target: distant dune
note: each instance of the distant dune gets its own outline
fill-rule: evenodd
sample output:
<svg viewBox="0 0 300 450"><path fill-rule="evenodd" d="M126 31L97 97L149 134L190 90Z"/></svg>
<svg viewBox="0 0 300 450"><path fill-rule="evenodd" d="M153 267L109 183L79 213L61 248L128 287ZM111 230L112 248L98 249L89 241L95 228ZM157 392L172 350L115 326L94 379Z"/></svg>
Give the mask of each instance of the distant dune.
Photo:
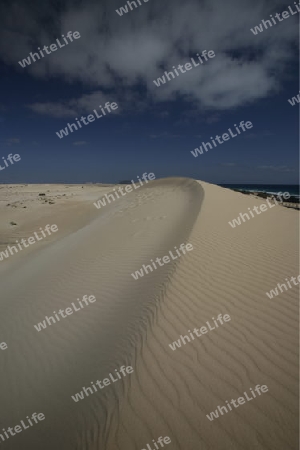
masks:
<svg viewBox="0 0 300 450"><path fill-rule="evenodd" d="M265 294L287 277L299 275L298 254L299 211L277 206L233 229L227 223L242 212L261 204L261 200L206 183L184 178L170 178L154 181L100 209L95 208L94 202L114 187L94 185L29 185L0 187L0 251L48 224L58 224L57 233L0 262L1 301L0 340L7 343L8 348L0 351L1 364L4 370L0 391L2 411L1 428L13 427L32 412L43 413L46 420L2 442L3 447L12 450L133 450L152 449L159 436L169 436L172 442L165 447L171 450L242 450L296 450L298 443L298 286L270 299ZM97 302L39 332L33 326L86 294L95 296ZM182 243L192 243L194 250L137 280L130 275L152 259L166 255ZM268 386L268 392L212 421L206 416L228 400L237 398L258 384ZM221 313L230 315L231 321L173 351L169 345L190 330L200 327ZM101 380L123 365L133 366L133 373L75 403L71 397L96 380Z"/></svg>

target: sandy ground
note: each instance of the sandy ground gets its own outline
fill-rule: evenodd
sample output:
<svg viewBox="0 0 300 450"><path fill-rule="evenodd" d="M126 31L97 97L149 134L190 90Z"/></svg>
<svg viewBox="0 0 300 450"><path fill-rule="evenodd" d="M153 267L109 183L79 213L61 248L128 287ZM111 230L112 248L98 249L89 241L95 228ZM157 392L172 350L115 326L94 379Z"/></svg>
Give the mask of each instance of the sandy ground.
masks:
<svg viewBox="0 0 300 450"><path fill-rule="evenodd" d="M209 184L181 178L171 178L153 182L98 210L92 203L105 193L111 191L111 187L90 185L76 186L54 185L0 186L0 252L21 237L27 238L46 224L57 224L59 232L0 263L1 300L0 341L7 342L8 348L0 351L1 365L0 395L2 411L1 428L13 427L35 412L45 413L46 420L2 442L3 448L30 450L117 450L148 449L161 436L169 436L172 442L165 447L176 450L234 449L298 449L298 287L294 287L272 299L265 294L287 278L299 276L299 212L277 206L233 229L228 223L240 213L263 203L263 199L257 199ZM61 308L65 308L85 294L95 295L97 302L40 332L35 331L34 325ZM184 242L192 243L194 250L136 281L130 274L152 259L163 256ZM231 315L231 321L172 352L168 344L221 313ZM70 397L97 380L101 380L123 364L131 365L135 372L76 403ZM237 398L258 384L268 386L270 391L210 422L205 416L229 400Z"/></svg>

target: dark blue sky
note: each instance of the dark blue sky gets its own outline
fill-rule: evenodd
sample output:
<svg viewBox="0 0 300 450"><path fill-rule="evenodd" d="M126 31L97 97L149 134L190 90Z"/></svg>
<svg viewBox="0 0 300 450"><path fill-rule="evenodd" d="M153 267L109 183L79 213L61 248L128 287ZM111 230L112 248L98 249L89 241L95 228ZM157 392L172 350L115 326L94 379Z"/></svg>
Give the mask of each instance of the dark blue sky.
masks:
<svg viewBox="0 0 300 450"><path fill-rule="evenodd" d="M24 58L39 45L54 42L53 38L47 37L41 23L32 30L28 28L30 8L21 33L29 36L34 32L37 46L28 37L28 45L19 50L21 36L4 21L3 28L12 33L13 45L10 57L2 40L0 124L0 155L5 157L10 153L20 153L21 161L0 172L0 182L15 183L48 182L83 183L87 181L100 182L116 182L123 179L132 179L146 172L154 172L156 177L187 176L215 183L251 183L298 184L299 107L289 105L288 100L299 92L298 50L294 35L283 28L294 26L294 18L265 31L265 36L250 36L249 27L238 31L246 34L247 47L239 50L239 56L228 56L228 50L237 51L235 40L224 49L214 36L199 36L206 45L198 45L198 50L215 48L216 58L208 62L219 78L215 90L215 97L209 98L207 93L212 88L209 80L191 88L191 79L185 74L180 75L180 85L172 90L170 86L152 87L150 81L164 73L161 67L171 69L172 64L187 63L196 46L185 43L176 55L172 49L177 36L172 36L166 59L158 55L151 59L157 63L152 72L148 60L140 61L138 67L132 68L133 63L128 60L130 72L124 60L118 69L114 68L114 77L108 81L102 66L110 67L104 56L96 63L100 80L88 79L88 70L81 76L78 59L94 45L94 37L83 34L88 27L80 28L79 21L67 29L81 31L80 45L84 45L76 56L76 41L58 52L72 52L72 73L68 73L70 64L62 58L56 62L52 54L22 70L17 61ZM109 102L117 101L120 108L117 114L113 113L81 128L60 140L55 133L74 120L77 114L86 116L99 106L98 93ZM190 152L217 134L221 135L242 120L252 122L254 128L196 158ZM133 11L122 17L112 17L113 23L118 18L124 27L124 36L128 37L132 30L125 22L133 23L139 11ZM227 71L228 62L239 61L239 66L243 66L241 73ZM212 102L211 98L228 94L228 107ZM49 18L48 35L59 37L65 30L56 33ZM261 78L253 82L256 72L248 77L247 64L252 72L254 65ZM68 10L56 14L73 14L77 7L71 2ZM276 39L281 35L289 47L289 51ZM205 2L191 2L191 7L201 8ZM224 93L222 89L222 69L221 56L224 67ZM140 9L148 9L156 0L151 0L152 4L143 4ZM148 40L145 44L145 52L151 53ZM264 11L273 11L266 1ZM145 11L142 20L151 22ZM50 15L49 3L43 14ZM111 44L112 48L118 48L118 41ZM265 62L274 53L274 61ZM66 107L77 112L67 114ZM277 38L270 39L271 33L277 33ZM236 97L232 106L229 95ZM263 16L257 15L259 19L268 18L265 12ZM230 29L225 29L223 35L230 34ZM179 10L175 19L180 23ZM36 8L32 7L32 15L36 15ZM251 25L259 24L253 18ZM96 72L91 63L91 73ZM116 8L126 2L118 2ZM228 89L231 78L233 86ZM277 7L279 12L285 8ZM197 76L195 67L193 77ZM160 90L159 95L153 89ZM249 60L250 47L252 56Z"/></svg>

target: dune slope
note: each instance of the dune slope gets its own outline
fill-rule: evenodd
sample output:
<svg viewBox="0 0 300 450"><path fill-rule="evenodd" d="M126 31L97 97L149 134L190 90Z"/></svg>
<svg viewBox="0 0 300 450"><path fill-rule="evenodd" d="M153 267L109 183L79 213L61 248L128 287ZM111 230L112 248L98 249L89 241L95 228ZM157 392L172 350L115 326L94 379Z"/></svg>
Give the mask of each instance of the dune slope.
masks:
<svg viewBox="0 0 300 450"><path fill-rule="evenodd" d="M189 235L199 213L203 196L203 188L194 181L185 179L169 179L149 183L120 200L98 210L90 203L91 212L85 225L68 235L35 249L34 253L12 256L9 261L2 261L10 269L1 271L1 312L0 321L1 337L8 345L8 349L0 354L3 371L0 389L1 404L6 416L2 418L2 428L14 426L34 412L43 412L47 418L34 427L8 439L3 445L10 449L52 449L57 448L65 450L106 448L109 444L109 431L121 410L121 401L131 382L130 376L76 403L70 397L90 385L91 381L101 380L123 364L135 366L137 350L153 320L160 296L175 270L178 259L135 281L130 274L154 258L165 255L176 246L188 241ZM60 309L65 309L85 295L94 295L97 299L95 303L39 332L33 326ZM59 215L51 217L61 230L65 222L65 216L61 224Z"/></svg>
<svg viewBox="0 0 300 450"><path fill-rule="evenodd" d="M130 381L127 396L120 403L118 416L112 411L106 449L144 449L160 436L170 436L172 443L166 447L178 450L214 449L273 449L298 449L298 306L299 288L295 286L270 300L265 293L292 276L299 276L299 212L277 206L233 229L227 222L264 201L201 182L205 194L202 208L189 239L195 249L187 258L181 260L160 296L155 316L145 338L137 348L136 369ZM231 321L174 351L168 345L195 327L199 328L222 312L230 314ZM259 384L269 386L267 392L210 421L206 415L224 405L226 400L236 399Z"/></svg>

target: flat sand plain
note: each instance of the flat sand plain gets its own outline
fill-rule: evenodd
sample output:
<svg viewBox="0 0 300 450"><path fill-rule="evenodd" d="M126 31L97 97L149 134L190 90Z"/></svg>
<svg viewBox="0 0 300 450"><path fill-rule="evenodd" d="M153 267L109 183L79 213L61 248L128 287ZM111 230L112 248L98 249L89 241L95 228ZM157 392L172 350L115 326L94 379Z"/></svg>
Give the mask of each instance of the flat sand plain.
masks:
<svg viewBox="0 0 300 450"><path fill-rule="evenodd" d="M165 447L174 450L298 449L298 287L294 287L272 299L265 294L289 277L299 275L299 212L277 206L233 229L227 222L264 201L210 184L183 178L170 178L152 182L98 210L92 203L114 187L97 185L0 185L0 252L20 238L27 238L47 224L56 224L59 232L0 262L1 303L0 340L7 343L8 349L0 350L1 366L1 428L13 427L34 412L45 414L45 421L2 442L2 448L30 450L137 450L155 448L152 442L160 436L169 436L172 442ZM94 295L97 300L94 304L40 332L35 331L34 325L61 308L65 308L85 294ZM77 403L70 397L95 381L120 368L122 364L132 365L134 373ZM268 386L269 392L210 422L205 416L228 400L237 398L258 384ZM192 243L194 250L137 280L130 275L151 260L165 255L183 242ZM168 345L221 313L230 315L230 322L174 351Z"/></svg>

